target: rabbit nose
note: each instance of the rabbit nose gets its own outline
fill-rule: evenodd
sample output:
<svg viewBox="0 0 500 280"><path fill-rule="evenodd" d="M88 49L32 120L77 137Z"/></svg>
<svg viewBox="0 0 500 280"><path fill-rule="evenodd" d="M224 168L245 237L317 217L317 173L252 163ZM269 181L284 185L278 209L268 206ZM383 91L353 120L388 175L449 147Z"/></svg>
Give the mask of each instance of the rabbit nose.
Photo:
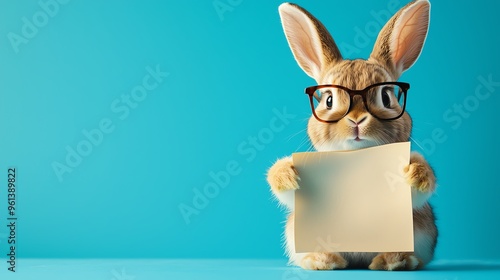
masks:
<svg viewBox="0 0 500 280"><path fill-rule="evenodd" d="M363 115L355 119L352 117L347 116L347 118L350 122L351 123L356 126L358 126L362 123L367 119L367 115Z"/></svg>

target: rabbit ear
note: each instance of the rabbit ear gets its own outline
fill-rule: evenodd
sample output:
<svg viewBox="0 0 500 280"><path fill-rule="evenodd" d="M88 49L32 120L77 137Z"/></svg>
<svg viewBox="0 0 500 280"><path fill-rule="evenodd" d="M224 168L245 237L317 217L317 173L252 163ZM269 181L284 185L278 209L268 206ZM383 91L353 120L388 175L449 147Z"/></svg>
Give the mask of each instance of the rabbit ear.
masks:
<svg viewBox="0 0 500 280"><path fill-rule="evenodd" d="M410 3L401 9L398 13L394 15L384 27L379 34L372 53L370 57L383 64L391 70L396 79L406 70L411 67L418 58L423 47L427 34L429 25L430 3L426 0L418 0Z"/></svg>
<svg viewBox="0 0 500 280"><path fill-rule="evenodd" d="M293 54L300 67L311 77L319 82L322 71L331 64L341 60L342 57L332 37L321 22L304 9L294 4L288 3L284 3L279 6L279 11L284 31Z"/></svg>

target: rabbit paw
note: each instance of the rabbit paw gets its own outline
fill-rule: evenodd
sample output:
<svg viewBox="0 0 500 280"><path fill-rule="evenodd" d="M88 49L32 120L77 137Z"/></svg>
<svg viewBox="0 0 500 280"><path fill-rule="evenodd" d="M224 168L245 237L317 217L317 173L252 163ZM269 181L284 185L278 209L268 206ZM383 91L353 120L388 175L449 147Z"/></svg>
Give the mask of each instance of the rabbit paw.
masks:
<svg viewBox="0 0 500 280"><path fill-rule="evenodd" d="M421 268L422 262L412 253L380 253L374 258L369 266L369 269L374 270L386 270L390 271L397 270L415 270Z"/></svg>
<svg viewBox="0 0 500 280"><path fill-rule="evenodd" d="M328 270L341 269L346 268L348 263L341 255L334 253L309 253L304 257L300 263L300 265L303 269L314 270Z"/></svg>
<svg viewBox="0 0 500 280"><path fill-rule="evenodd" d="M293 165L292 159L290 157L286 157L277 161L269 170L267 176L267 180L273 191L277 192L281 192L289 190L295 190L299 188L298 182L300 179L296 170Z"/></svg>
<svg viewBox="0 0 500 280"><path fill-rule="evenodd" d="M435 186L436 179L434 173L432 169L425 159L419 154L413 153L410 158L410 165L406 166L404 170L408 183L414 188L421 192L430 192L434 190Z"/></svg>

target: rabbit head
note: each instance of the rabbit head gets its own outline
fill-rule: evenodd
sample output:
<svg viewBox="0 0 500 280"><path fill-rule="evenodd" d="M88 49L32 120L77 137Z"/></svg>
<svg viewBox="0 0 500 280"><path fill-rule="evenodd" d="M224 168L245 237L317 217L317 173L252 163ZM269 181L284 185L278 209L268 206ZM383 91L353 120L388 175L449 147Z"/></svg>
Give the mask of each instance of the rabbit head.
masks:
<svg viewBox="0 0 500 280"><path fill-rule="evenodd" d="M426 0L418 0L410 3L397 12L387 23L379 34L370 57L366 60L361 59L349 60L343 59L341 54L334 40L323 24L308 12L295 4L287 3L280 5L279 11L284 31L290 47L296 60L305 73L314 79L318 85L338 85L353 90L361 90L378 83L397 81L401 74L412 66L419 56L424 44L427 34L429 23L430 3ZM325 122L318 120L313 114L308 123L308 135L314 147L319 151L342 150L358 149L373 146L391 143L408 141L411 133L412 121L408 113L404 112L398 119L386 120L375 117L365 104L361 95L356 94L349 98L343 97L332 100L325 98L326 94L316 96L318 103L315 111L317 112L324 107L325 111L333 106L344 106L347 101L350 106L350 110L334 122ZM376 103L382 100L371 100Z"/></svg>

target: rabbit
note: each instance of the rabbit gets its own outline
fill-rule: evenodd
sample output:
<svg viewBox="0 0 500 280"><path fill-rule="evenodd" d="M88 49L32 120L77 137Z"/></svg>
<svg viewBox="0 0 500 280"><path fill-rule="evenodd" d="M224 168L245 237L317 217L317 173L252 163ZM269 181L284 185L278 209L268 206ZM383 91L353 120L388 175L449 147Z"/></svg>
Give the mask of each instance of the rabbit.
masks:
<svg viewBox="0 0 500 280"><path fill-rule="evenodd" d="M329 84L339 85L355 90L363 89L375 83L397 81L401 74L412 66L420 55L428 32L430 9L430 3L426 0L418 0L410 3L402 8L388 21L379 34L370 57L366 60L361 59L347 60L343 59L332 37L321 22L300 6L290 3L284 3L279 6L279 12L285 35L294 57L303 71L320 85ZM350 268L368 268L372 270L412 270L421 269L433 259L438 233L434 211L428 200L436 189L436 178L433 169L420 153L412 152L410 156L410 163L404 169L407 182L411 187L414 235L414 252L365 253L353 252L324 252L296 253L294 246L294 191L300 187L300 179L290 156L278 159L267 172L267 180L277 201L288 208L289 212L285 228L286 253L289 257L289 264L312 270L328 270ZM368 112L360 96L353 96L350 109L339 121L332 123L319 122L313 114L308 121L307 132L312 145L318 151L351 150L392 143L409 141L412 127L412 119L406 111L399 118L392 120L379 120ZM322 97L318 106L322 106L326 102Z"/></svg>

